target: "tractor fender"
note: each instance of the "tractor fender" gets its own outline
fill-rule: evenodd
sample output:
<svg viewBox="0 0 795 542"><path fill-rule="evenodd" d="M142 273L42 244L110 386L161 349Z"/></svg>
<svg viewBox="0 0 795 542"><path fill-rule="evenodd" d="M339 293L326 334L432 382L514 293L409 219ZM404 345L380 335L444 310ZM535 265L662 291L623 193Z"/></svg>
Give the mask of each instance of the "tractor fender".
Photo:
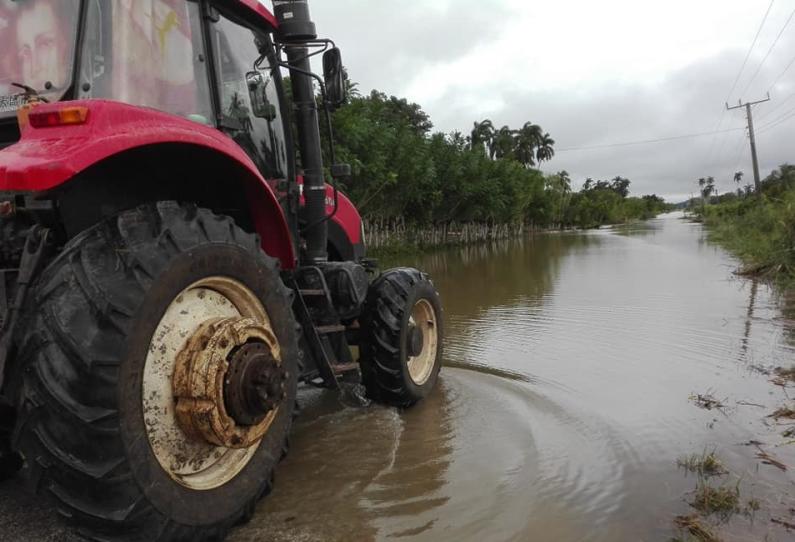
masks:
<svg viewBox="0 0 795 542"><path fill-rule="evenodd" d="M236 166L229 174L241 177L252 217L254 227L261 238L263 250L280 260L285 269L295 268L295 253L286 219L274 192L247 154L229 137L214 128L157 110L104 100L84 100L36 105L31 112L44 113L68 107L85 107L89 112L83 124L35 128L23 122L20 141L0 151L0 191L17 191L40 192L60 187L93 166L127 151L165 144L180 144L219 154Z"/></svg>

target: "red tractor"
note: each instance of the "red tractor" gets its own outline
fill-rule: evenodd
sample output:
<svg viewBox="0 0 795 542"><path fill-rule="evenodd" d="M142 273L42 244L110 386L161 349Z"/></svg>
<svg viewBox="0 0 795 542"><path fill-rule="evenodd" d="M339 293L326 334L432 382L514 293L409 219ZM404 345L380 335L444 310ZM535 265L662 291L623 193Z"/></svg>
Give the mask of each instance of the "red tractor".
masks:
<svg viewBox="0 0 795 542"><path fill-rule="evenodd" d="M441 361L442 317L438 294L426 275L410 268L377 273L374 263L366 259L361 217L335 184L350 174L350 166L335 163L331 136L324 168L320 119L331 134L330 112L344 102L345 84L340 53L331 41L317 38L306 0L275 0L272 13L255 0L0 0L0 477L20 470L34 489L53 498L60 512L96 540L217 540L252 514L257 501L271 490L274 468L286 452L299 383L335 388L343 381L361 382L369 398L405 408L425 397L435 385ZM323 77L312 73L310 58L323 53ZM286 100L281 72L290 74L291 101Z"/></svg>

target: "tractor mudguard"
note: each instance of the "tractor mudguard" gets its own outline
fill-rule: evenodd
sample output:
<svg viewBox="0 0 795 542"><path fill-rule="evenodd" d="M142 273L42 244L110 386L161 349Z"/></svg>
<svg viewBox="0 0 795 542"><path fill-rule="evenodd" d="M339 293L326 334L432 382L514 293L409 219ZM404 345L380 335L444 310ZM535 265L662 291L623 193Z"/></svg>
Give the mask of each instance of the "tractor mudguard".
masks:
<svg viewBox="0 0 795 542"><path fill-rule="evenodd" d="M38 105L30 112L36 114L54 112L69 107L82 107L88 111L85 123L35 128L23 122L20 142L0 151L0 191L19 191L40 192L59 187L90 167L117 154L137 148L168 143L186 144L222 155L240 167L233 174L242 175L255 227L262 240L262 249L281 261L283 268L290 269L295 268L295 255L286 219L273 191L246 153L229 137L212 127L155 110L106 100L83 100Z"/></svg>

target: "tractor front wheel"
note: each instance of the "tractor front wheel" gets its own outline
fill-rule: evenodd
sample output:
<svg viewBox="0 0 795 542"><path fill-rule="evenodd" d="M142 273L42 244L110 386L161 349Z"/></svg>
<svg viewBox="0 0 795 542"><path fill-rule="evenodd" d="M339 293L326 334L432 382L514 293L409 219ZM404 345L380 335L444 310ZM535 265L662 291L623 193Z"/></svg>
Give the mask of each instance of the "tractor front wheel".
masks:
<svg viewBox="0 0 795 542"><path fill-rule="evenodd" d="M401 407L408 407L426 397L435 385L441 365L443 329L441 302L437 291L428 276L415 269L397 268L386 272L373 282L368 293L361 322L362 333L360 346L362 378L369 397L380 402Z"/></svg>
<svg viewBox="0 0 795 542"><path fill-rule="evenodd" d="M128 211L75 237L39 279L25 322L26 333L19 345L18 406L14 444L26 461L23 471L37 489L52 496L61 513L95 540L190 541L221 540L232 526L250 517L259 498L270 491L274 467L284 454L293 414L299 373L296 325L291 309L291 295L280 279L277 261L261 252L257 237L239 229L232 220L192 206L163 202Z"/></svg>

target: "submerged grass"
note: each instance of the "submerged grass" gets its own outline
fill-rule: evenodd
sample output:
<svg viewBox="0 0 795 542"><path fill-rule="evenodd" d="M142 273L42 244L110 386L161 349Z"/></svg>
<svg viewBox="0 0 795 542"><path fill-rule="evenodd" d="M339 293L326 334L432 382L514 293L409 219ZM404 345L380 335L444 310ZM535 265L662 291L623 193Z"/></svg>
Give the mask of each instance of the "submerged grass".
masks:
<svg viewBox="0 0 795 542"><path fill-rule="evenodd" d="M728 473L720 460L716 455L714 450L710 452L705 451L700 454L694 454L677 459L677 466L689 472L692 472L704 477L718 476Z"/></svg>
<svg viewBox="0 0 795 542"><path fill-rule="evenodd" d="M740 511L740 496L739 481L734 485L711 486L705 479L700 479L696 488L691 506L706 516L715 515L725 522L732 516Z"/></svg>

